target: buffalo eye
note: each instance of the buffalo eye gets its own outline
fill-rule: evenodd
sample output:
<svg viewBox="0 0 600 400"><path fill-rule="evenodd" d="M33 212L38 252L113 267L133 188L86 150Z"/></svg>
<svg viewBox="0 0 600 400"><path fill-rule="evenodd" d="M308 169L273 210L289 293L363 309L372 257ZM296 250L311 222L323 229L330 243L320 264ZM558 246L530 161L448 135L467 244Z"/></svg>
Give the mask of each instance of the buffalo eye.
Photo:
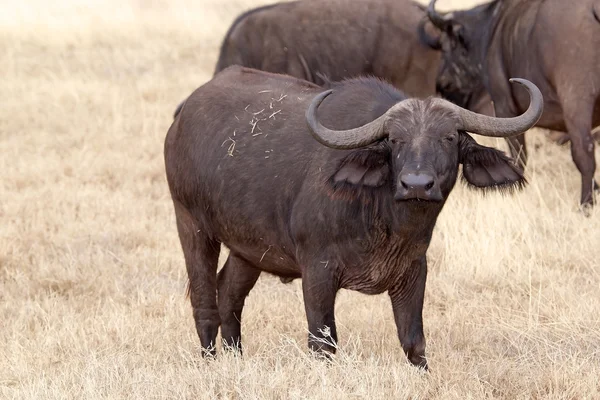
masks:
<svg viewBox="0 0 600 400"><path fill-rule="evenodd" d="M453 136L447 136L446 139L448 142L453 143L455 141L455 137Z"/></svg>

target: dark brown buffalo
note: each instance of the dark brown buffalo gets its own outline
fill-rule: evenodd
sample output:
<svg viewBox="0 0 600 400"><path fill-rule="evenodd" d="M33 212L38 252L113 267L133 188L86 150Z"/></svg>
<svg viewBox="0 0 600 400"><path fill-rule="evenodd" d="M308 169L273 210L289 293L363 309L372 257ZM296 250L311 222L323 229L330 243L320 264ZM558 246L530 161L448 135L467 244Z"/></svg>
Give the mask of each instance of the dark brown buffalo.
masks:
<svg viewBox="0 0 600 400"><path fill-rule="evenodd" d="M233 65L237 65L294 76L326 87L330 82L363 75L372 75L384 79L411 96L426 97L435 94L435 81L440 62L440 54L419 40L418 30L423 29L435 33L434 27L418 24L426 20L425 7L410 0L312 0L279 3L256 8L239 15L229 28L222 43L215 73ZM489 112L489 95L471 108L483 112ZM180 111L181 103L177 108L175 115Z"/></svg>
<svg viewBox="0 0 600 400"><path fill-rule="evenodd" d="M295 78L236 66L225 69L191 95L169 129L165 144L166 171L188 273L190 294L196 326L204 352L213 355L219 324L225 344L237 348L241 345L240 322L244 300L262 271L284 277L301 277L309 331L309 345L312 350L334 352L337 338L334 314L335 293L342 288L369 294L389 292L401 345L412 363L426 368L422 313L427 268L426 253L437 218L456 181L460 163L463 167L463 177L470 186L482 189L511 189L526 184L521 173L501 151L477 144L465 131L499 138L519 134L534 125L542 111L542 96L532 83L517 79L532 93L532 106L521 116L511 119L491 118L467 111L439 98L408 99L394 87L375 78L360 78L337 83L331 91ZM223 269L216 275L220 244L225 244L231 251Z"/></svg>
<svg viewBox="0 0 600 400"><path fill-rule="evenodd" d="M233 65L238 65L266 71L287 74L327 87L334 81L360 76L375 76L387 81L412 97L424 98L435 94L435 82L440 63L440 54L421 41L419 36L428 37L435 33L435 28L426 22L425 7L411 0L312 0L279 3L256 8L239 15L229 28L222 43L215 73ZM470 99L469 109L489 115L494 115L489 96L483 89ZM182 102L175 111L176 116L181 108Z"/></svg>
<svg viewBox="0 0 600 400"><path fill-rule="evenodd" d="M594 141L591 135L592 128L600 125L600 0L583 0L572 2L561 0L497 0L466 10L440 15L434 9L436 1L431 0L428 13L429 19L441 32L439 39L425 40L437 48L441 48L443 61L437 80L438 90L443 96L459 105L468 106L469 97L483 85L494 101L497 116L504 117L516 115L527 106L527 92L505 84L508 76L519 76L529 79L539 87L544 96L544 112L537 126L567 133L571 142L572 157L581 175L581 204L590 205L593 201L593 189L598 187L594 179L596 164L594 154ZM524 135L511 140L512 156L521 151L524 166L527 154Z"/></svg>
<svg viewBox="0 0 600 400"><path fill-rule="evenodd" d="M286 2L253 9L239 16L234 22L224 38L215 71L218 72L231 65L239 65L272 72L283 73L322 85L325 81L318 75L323 75L334 81L361 75L374 75L384 79L411 96L424 97L435 94L435 81L440 59L440 54L421 43L417 34L418 23L425 17L424 7L410 0L313 0Z"/></svg>

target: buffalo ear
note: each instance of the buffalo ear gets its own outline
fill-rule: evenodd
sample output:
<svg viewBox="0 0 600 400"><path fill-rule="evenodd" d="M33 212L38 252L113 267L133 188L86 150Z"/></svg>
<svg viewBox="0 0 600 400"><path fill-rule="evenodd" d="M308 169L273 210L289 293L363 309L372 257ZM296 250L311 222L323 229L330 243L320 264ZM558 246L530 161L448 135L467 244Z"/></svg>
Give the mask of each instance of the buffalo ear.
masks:
<svg viewBox="0 0 600 400"><path fill-rule="evenodd" d="M374 147L361 149L354 151L342 159L339 166L331 178L331 183L336 187L349 185L356 186L379 187L385 184L388 179L390 173L388 160L389 156L389 152L383 146L379 145Z"/></svg>
<svg viewBox="0 0 600 400"><path fill-rule="evenodd" d="M459 162L463 164L463 179L470 186L475 188L493 190L509 190L520 189L525 186L527 182L523 175L523 171L516 166L511 158L507 157L504 153L496 149L480 145L470 136L465 133L461 133L459 147Z"/></svg>

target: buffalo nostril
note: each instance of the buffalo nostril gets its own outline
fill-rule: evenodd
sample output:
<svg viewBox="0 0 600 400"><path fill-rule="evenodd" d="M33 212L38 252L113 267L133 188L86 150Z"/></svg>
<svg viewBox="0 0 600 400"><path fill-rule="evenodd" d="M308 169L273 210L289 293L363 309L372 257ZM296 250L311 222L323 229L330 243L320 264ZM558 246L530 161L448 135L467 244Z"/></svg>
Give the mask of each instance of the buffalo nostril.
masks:
<svg viewBox="0 0 600 400"><path fill-rule="evenodd" d="M413 190L422 191L428 191L432 189L435 185L435 180L432 175L424 174L419 174L409 173L402 176L400 180L400 183L403 189L408 190L415 191Z"/></svg>
<svg viewBox="0 0 600 400"><path fill-rule="evenodd" d="M410 172L406 173L403 173L398 180L398 190L395 196L395 200L407 200L414 199L440 201L442 200L440 189L436 182L435 175L427 173L417 172L415 173Z"/></svg>

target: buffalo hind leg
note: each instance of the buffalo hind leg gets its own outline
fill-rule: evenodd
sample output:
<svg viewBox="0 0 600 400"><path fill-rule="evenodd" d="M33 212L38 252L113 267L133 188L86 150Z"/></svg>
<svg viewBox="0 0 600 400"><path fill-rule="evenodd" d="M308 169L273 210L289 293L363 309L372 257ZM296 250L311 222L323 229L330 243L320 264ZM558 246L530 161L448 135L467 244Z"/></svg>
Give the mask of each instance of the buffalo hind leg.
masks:
<svg viewBox="0 0 600 400"><path fill-rule="evenodd" d="M526 166L528 157L528 153L525 138L525 133L514 137L506 138L506 140L509 146L509 149L512 159L515 160L516 165L524 172Z"/></svg>
<svg viewBox="0 0 600 400"><path fill-rule="evenodd" d="M594 177L596 166L594 150L595 144L591 133L592 127L593 101L587 103L580 101L574 101L570 102L564 101L563 108L565 122L571 143L571 150L572 158L581 175L581 195L580 202L583 207L593 205L593 193L596 186Z"/></svg>
<svg viewBox="0 0 600 400"><path fill-rule="evenodd" d="M304 269L302 273L302 284L303 296L308 323L309 334L308 341L309 349L321 355L328 356L335 353L337 344L337 334L334 313L335 299L338 288L336 281L334 279L331 266L328 268L317 260L316 265L312 264Z"/></svg>
<svg viewBox="0 0 600 400"><path fill-rule="evenodd" d="M425 356L425 340L423 330L422 313L427 272L427 266L426 257L422 258L413 262L410 268L406 273L405 278L401 284L393 288L388 291L392 304L394 317L400 342L409 361L414 365L427 370L428 366Z"/></svg>
<svg viewBox="0 0 600 400"><path fill-rule="evenodd" d="M246 297L257 281L260 275L261 271L255 268L241 258L231 253L230 253L224 266L218 274L218 306L221 322L221 334L223 342L227 349L237 350L241 355L241 318L245 300Z"/></svg>
<svg viewBox="0 0 600 400"><path fill-rule="evenodd" d="M175 210L178 232L184 255L189 281L189 293L197 332L200 339L202 350L202 356L216 356L215 344L220 322L216 299L216 285L218 257L220 250L220 242L210 239L208 235L201 231L195 219L185 207L179 203L175 201Z"/></svg>

